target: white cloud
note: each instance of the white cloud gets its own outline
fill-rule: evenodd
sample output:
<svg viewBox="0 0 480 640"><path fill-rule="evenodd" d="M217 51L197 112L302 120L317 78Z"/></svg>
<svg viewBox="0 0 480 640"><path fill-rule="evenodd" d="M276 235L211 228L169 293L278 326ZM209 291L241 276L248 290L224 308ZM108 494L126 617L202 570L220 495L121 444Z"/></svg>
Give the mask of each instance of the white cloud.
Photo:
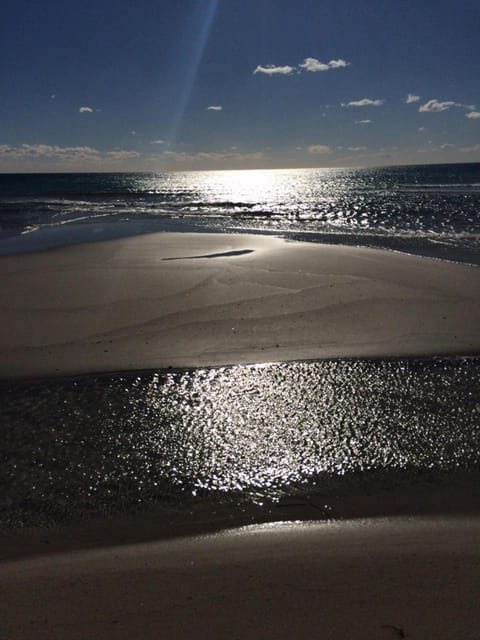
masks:
<svg viewBox="0 0 480 640"><path fill-rule="evenodd" d="M456 145L448 143L447 143L440 145L440 149L442 149L442 150L454 148Z"/></svg>
<svg viewBox="0 0 480 640"><path fill-rule="evenodd" d="M215 111L221 111L223 110L223 106L219 105L211 105L206 108L206 110Z"/></svg>
<svg viewBox="0 0 480 640"><path fill-rule="evenodd" d="M295 67L292 67L288 65L282 66L268 65L264 66L258 65L252 74L260 73L268 75L291 75L295 71Z"/></svg>
<svg viewBox="0 0 480 640"><path fill-rule="evenodd" d="M480 119L480 112L478 111L471 111L470 113L466 114L466 117L470 119Z"/></svg>
<svg viewBox="0 0 480 640"><path fill-rule="evenodd" d="M342 68L348 66L352 63L346 61L342 59L332 59L328 64L331 69Z"/></svg>
<svg viewBox="0 0 480 640"><path fill-rule="evenodd" d="M83 106L79 108L79 112L82 113L92 113L93 111L94 110L90 107L86 106Z"/></svg>
<svg viewBox="0 0 480 640"><path fill-rule="evenodd" d="M371 124L372 122L372 120L366 119L363 120L355 121L355 124Z"/></svg>
<svg viewBox="0 0 480 640"><path fill-rule="evenodd" d="M475 113L475 105L468 105L451 101L447 101L441 102L436 99L428 100L424 105L419 106L419 112L442 112L448 110L453 107L462 108ZM466 117L472 117L468 113Z"/></svg>
<svg viewBox="0 0 480 640"><path fill-rule="evenodd" d="M353 107L374 106L382 106L385 102L385 100L381 99L374 100L367 98L365 98L360 100L354 101L352 101L346 104L347 107Z"/></svg>
<svg viewBox="0 0 480 640"><path fill-rule="evenodd" d="M327 145L316 144L314 145L310 145L308 148L308 152L311 154L322 155L331 153L331 149L332 148Z"/></svg>
<svg viewBox="0 0 480 640"><path fill-rule="evenodd" d="M328 71L330 68L328 64L320 62L320 61L314 58L306 58L303 63L299 65L299 66L307 71L313 72Z"/></svg>
<svg viewBox="0 0 480 640"><path fill-rule="evenodd" d="M436 99L433 99L428 101L424 104L419 107L419 112L442 112L447 110L454 106L462 106L452 101L447 101L441 102Z"/></svg>
<svg viewBox="0 0 480 640"><path fill-rule="evenodd" d="M419 131L421 132L425 131L425 127L419 127L418 130Z"/></svg>
<svg viewBox="0 0 480 640"><path fill-rule="evenodd" d="M409 93L404 101L408 104L414 103L419 101L420 100L420 96L412 94Z"/></svg>
<svg viewBox="0 0 480 640"><path fill-rule="evenodd" d="M367 147L363 146L360 146L356 147L348 147L347 150L354 152L367 151L368 149Z"/></svg>
<svg viewBox="0 0 480 640"><path fill-rule="evenodd" d="M253 74L261 73L268 75L291 75L295 72L300 74L302 69L308 72L320 72L347 67L350 66L351 63L339 58L340 59L333 59L326 63L324 63L315 58L309 57L304 59L304 62L298 65L298 67L289 65L280 66L272 65L258 65L253 72Z"/></svg>
<svg viewBox="0 0 480 640"><path fill-rule="evenodd" d="M165 140L161 139L156 139L158 140L154 140L150 141L150 144L165 144L166 142Z"/></svg>
<svg viewBox="0 0 480 640"><path fill-rule="evenodd" d="M343 60L344 59L331 60L330 62L326 63L321 62L315 58L310 57L305 59L303 63L299 65L299 66L307 71L312 72L319 72L346 67L350 65L350 63Z"/></svg>

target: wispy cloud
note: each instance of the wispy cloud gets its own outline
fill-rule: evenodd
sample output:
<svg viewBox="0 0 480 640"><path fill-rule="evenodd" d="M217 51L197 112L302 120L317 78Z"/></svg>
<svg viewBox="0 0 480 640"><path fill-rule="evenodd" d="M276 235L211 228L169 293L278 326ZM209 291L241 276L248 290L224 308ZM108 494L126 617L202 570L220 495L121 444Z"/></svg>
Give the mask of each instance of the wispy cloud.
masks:
<svg viewBox="0 0 480 640"><path fill-rule="evenodd" d="M92 113L94 109L88 106L83 106L79 108L79 112L82 113Z"/></svg>
<svg viewBox="0 0 480 640"><path fill-rule="evenodd" d="M409 93L405 99L405 103L409 104L417 102L420 100L420 96L412 94Z"/></svg>
<svg viewBox="0 0 480 640"><path fill-rule="evenodd" d="M299 66L309 72L321 72L345 67L350 66L350 63L342 59L331 60L327 63L320 62L318 59L314 58L308 57Z"/></svg>
<svg viewBox="0 0 480 640"><path fill-rule="evenodd" d="M359 146L357 147L348 147L347 150L349 151L356 152L367 151L368 149L367 147L363 146Z"/></svg>
<svg viewBox="0 0 480 640"><path fill-rule="evenodd" d="M290 75L294 73L295 67L287 65L283 66L267 65L266 66L258 65L253 72L253 74L259 73L272 76L273 75Z"/></svg>
<svg viewBox="0 0 480 640"><path fill-rule="evenodd" d="M24 166L39 169L46 167L68 167L76 170L86 167L92 167L101 169L110 167L114 163L137 159L141 156L137 151L116 150L103 152L88 146L66 147L42 144L23 144L18 146L0 145L0 166L5 159L21 163Z"/></svg>
<svg viewBox="0 0 480 640"><path fill-rule="evenodd" d="M315 145L310 145L307 149L310 154L321 155L327 154L331 153L331 147L327 145L317 144L313 144Z"/></svg>
<svg viewBox="0 0 480 640"><path fill-rule="evenodd" d="M374 106L376 107L381 106L385 103L385 99L378 99L374 100L367 98L363 98L363 99L355 101L348 102L347 104L341 106L354 107Z"/></svg>
<svg viewBox="0 0 480 640"><path fill-rule="evenodd" d="M365 120L361 120L355 121L355 124L360 124L362 125L367 124L371 124L372 122L372 120L368 119L363 119Z"/></svg>
<svg viewBox="0 0 480 640"><path fill-rule="evenodd" d="M438 112L442 112L450 109L451 107L458 106L454 101L447 101L441 102L436 99L431 99L424 104L419 107L419 112L427 112L431 113Z"/></svg>
<svg viewBox="0 0 480 640"><path fill-rule="evenodd" d="M466 114L466 117L470 119L480 119L480 112L478 111L471 111L471 112Z"/></svg>
<svg viewBox="0 0 480 640"><path fill-rule="evenodd" d="M223 106L219 105L211 105L206 108L206 110L213 111L221 111L223 110Z"/></svg>
<svg viewBox="0 0 480 640"><path fill-rule="evenodd" d="M70 147L64 147L53 145L37 144L33 145L27 144L23 144L17 147L9 147L11 153L20 158L34 157L39 158L41 157L67 159L75 159L88 157L99 156L100 152L94 148L86 146Z"/></svg>
<svg viewBox="0 0 480 640"><path fill-rule="evenodd" d="M442 102L437 99L431 99L424 104L419 107L419 112L436 113L446 111L454 107L462 108L472 112L476 111L474 105L469 105L452 101L444 101ZM471 116L467 114L467 118Z"/></svg>
<svg viewBox="0 0 480 640"><path fill-rule="evenodd" d="M150 144L154 144L158 145L165 144L166 142L165 140L161 139L158 139L150 141Z"/></svg>

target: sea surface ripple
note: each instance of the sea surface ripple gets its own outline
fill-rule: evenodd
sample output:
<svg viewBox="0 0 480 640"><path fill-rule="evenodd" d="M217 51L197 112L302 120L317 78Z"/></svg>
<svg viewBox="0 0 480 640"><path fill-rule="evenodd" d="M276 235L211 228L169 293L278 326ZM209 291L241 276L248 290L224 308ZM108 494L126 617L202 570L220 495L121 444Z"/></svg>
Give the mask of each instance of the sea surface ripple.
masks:
<svg viewBox="0 0 480 640"><path fill-rule="evenodd" d="M421 470L479 469L480 453L480 358L418 360L301 362L169 372L150 372L135 376L116 375L25 383L5 383L0 386L0 483L3 488L0 509L0 526L66 521L87 515L104 514L156 503L180 504L184 500L269 501L324 485L340 476L360 477L369 471L415 473Z"/></svg>

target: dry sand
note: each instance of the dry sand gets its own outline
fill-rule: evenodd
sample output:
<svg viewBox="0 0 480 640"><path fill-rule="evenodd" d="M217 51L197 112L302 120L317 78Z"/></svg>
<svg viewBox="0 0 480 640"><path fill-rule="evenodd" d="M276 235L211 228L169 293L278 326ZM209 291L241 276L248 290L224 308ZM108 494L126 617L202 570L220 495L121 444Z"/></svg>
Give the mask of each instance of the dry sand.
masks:
<svg viewBox="0 0 480 640"><path fill-rule="evenodd" d="M185 367L331 357L473 354L480 353L480 268L377 250L291 242L271 237L247 235L162 233L70 247L34 254L0 258L0 309L0 378L29 377L162 367Z"/></svg>

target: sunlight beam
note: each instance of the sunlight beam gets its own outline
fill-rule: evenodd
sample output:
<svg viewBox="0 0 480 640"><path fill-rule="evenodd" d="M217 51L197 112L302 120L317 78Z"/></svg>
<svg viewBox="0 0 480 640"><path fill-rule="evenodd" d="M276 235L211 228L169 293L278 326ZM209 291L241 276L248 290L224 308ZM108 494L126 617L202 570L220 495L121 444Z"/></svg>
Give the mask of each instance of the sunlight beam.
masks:
<svg viewBox="0 0 480 640"><path fill-rule="evenodd" d="M190 49L187 59L187 63L183 83L179 95L178 102L173 114L168 139L172 148L177 142L185 112L190 101L193 89L195 85L199 67L203 57L218 7L219 0L206 0L197 4L192 13L191 19L185 30L184 36L182 39L183 44Z"/></svg>

